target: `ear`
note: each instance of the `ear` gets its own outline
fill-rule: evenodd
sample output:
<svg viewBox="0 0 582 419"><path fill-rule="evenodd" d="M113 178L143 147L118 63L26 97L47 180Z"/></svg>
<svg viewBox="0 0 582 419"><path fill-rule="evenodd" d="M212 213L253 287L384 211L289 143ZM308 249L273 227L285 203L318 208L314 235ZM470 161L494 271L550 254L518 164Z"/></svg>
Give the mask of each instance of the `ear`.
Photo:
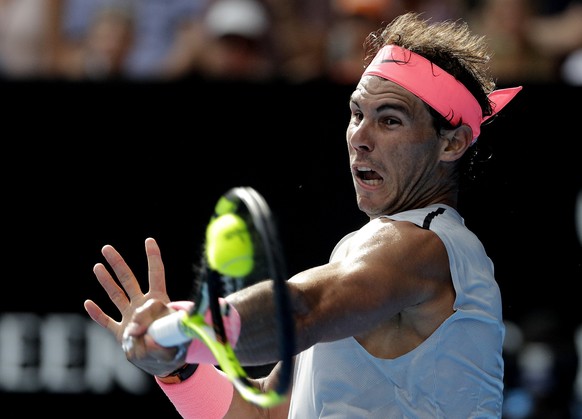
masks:
<svg viewBox="0 0 582 419"><path fill-rule="evenodd" d="M457 128L451 130L447 130L441 138L443 139L443 147L441 153L441 161L445 161L449 162L457 160L462 157L462 156L470 146L472 142L472 129L466 125L462 125Z"/></svg>

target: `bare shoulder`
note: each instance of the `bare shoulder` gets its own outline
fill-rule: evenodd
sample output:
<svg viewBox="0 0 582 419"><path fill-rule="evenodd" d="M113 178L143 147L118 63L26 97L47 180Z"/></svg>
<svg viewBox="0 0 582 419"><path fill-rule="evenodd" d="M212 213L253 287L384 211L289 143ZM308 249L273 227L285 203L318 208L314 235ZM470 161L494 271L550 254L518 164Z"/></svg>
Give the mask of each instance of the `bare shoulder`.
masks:
<svg viewBox="0 0 582 419"><path fill-rule="evenodd" d="M367 349L376 354L371 348L381 341L384 348L384 339L376 336L387 336L388 330L402 329L402 323L398 319L406 319L410 325L409 329L419 329L420 319L433 318L440 321L450 313L452 302L452 284L447 254L444 245L436 234L411 223L381 218L372 220L345 240L335 250L329 263L297 274L291 279L297 300L296 306L302 307L302 327L312 338L306 346L318 341L344 338L348 336L358 336ZM382 351L383 355L401 353L402 348L390 346L390 351ZM422 336L426 335L426 327L422 326ZM431 322L429 330L434 330L435 323Z"/></svg>
<svg viewBox="0 0 582 419"><path fill-rule="evenodd" d="M362 323L375 327L359 329L353 334L364 348L377 357L393 358L408 352L427 338L453 311L454 294L448 257L445 246L437 234L408 221L397 221L382 217L370 221L350 238L335 263L339 264L341 274L336 278L348 296L343 302L343 309L357 313L369 321ZM358 302L364 302L358 307Z"/></svg>
<svg viewBox="0 0 582 419"><path fill-rule="evenodd" d="M446 248L437 234L407 221L396 221L382 217L370 221L349 239L334 260L341 266L341 274L344 279L370 285L378 297L384 296L389 299L399 296L404 297L408 304L415 305L430 298L442 288L451 286L450 266Z"/></svg>
<svg viewBox="0 0 582 419"><path fill-rule="evenodd" d="M408 221L396 221L385 217L381 217L372 220L362 227L348 242L347 254L349 258L372 257L377 257L387 262L403 261L403 258L411 257L418 262L424 260L429 264L442 258L447 259L444 245L438 236L433 232Z"/></svg>

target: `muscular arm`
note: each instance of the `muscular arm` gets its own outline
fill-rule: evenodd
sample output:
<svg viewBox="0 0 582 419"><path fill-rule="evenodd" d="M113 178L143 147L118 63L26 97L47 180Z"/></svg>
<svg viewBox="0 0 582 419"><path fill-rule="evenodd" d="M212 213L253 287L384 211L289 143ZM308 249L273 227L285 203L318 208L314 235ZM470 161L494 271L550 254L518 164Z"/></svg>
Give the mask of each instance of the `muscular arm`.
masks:
<svg viewBox="0 0 582 419"><path fill-rule="evenodd" d="M395 222L385 219L377 219L372 221L351 238L344 258L301 272L289 280L296 327L297 343L296 354L319 342L330 341L352 336L364 339L377 328L401 316L418 339L426 338L452 311L453 294L447 254L443 244L433 232L422 229L408 222ZM277 359L277 351L273 301L270 282L264 282L227 297L240 313L242 326L240 338L236 350L242 361L251 364L271 363Z"/></svg>
<svg viewBox="0 0 582 419"><path fill-rule="evenodd" d="M433 233L407 223L392 223L381 219L373 221L353 236L343 257L324 265L299 273L289 281L291 291L297 336L296 354L316 343L351 336L361 337L366 348L379 347L384 351L385 342L369 338L378 327L396 317L402 317L415 339L430 334L452 311L452 290L447 255L443 245ZM119 286L102 264L95 265L95 275L122 314L122 321L115 321L90 300L85 301L85 307L93 320L108 330L121 342L123 334L129 332L135 344L125 354L131 362L150 373L155 374L174 370L181 361L174 359L175 348L152 347L152 341L145 338L147 328L160 309L168 310L163 266L159 249L154 239L146 239L146 246L149 268L149 290L143 294L136 278L116 250L109 246L103 247L103 253L119 280ZM227 297L241 314L242 330L236 349L243 364L268 364L278 359L271 286L268 281ZM229 406L227 417L256 417L285 418L290 406L286 403L269 410L263 410L247 402L235 391ZM277 367L268 377L253 381L259 388L268 389L276 385ZM175 385L178 394L182 385ZM173 394L167 394L174 403ZM410 339L404 344L410 346Z"/></svg>

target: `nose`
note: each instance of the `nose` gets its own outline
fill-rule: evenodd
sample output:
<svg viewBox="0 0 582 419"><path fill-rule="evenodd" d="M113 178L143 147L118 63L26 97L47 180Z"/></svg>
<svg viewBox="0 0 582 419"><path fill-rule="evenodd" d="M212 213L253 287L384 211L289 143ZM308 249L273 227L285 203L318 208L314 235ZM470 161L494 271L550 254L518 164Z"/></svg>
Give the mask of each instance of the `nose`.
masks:
<svg viewBox="0 0 582 419"><path fill-rule="evenodd" d="M358 151L365 152L371 152L374 148L373 141L369 133L369 129L365 121L361 121L361 123L356 126L349 126L347 133L347 139L350 146L354 149Z"/></svg>

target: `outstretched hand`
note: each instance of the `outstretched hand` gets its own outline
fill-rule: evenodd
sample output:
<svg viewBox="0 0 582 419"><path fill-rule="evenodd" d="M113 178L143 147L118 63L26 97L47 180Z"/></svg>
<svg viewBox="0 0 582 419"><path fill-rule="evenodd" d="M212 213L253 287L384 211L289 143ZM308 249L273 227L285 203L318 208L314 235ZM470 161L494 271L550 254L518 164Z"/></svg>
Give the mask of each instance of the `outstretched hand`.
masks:
<svg viewBox="0 0 582 419"><path fill-rule="evenodd" d="M152 237L145 240L145 247L148 264L148 272L149 290L144 293L141 288L137 279L123 258L112 245L105 245L102 249L102 253L117 278L117 281L109 272L105 265L99 262L95 265L93 271L97 279L121 314L121 320L117 321L107 314L93 301L89 299L85 301L84 306L91 319L112 333L116 339L122 346L128 360L138 367L151 374L163 376L171 372L184 363L180 356L176 357L178 348L164 348L156 344L147 334L147 328L154 320L168 314L172 311L167 305L170 301L166 288L165 273L160 250L156 242Z"/></svg>

